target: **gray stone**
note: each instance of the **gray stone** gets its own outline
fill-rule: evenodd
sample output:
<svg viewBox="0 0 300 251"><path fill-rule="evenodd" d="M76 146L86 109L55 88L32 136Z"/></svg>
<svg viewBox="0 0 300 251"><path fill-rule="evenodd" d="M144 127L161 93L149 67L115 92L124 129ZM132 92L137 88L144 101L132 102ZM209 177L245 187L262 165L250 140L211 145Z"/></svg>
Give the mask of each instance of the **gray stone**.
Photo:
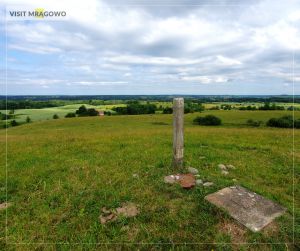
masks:
<svg viewBox="0 0 300 251"><path fill-rule="evenodd" d="M225 166L229 169L231 169L235 170L237 168L235 166L231 165L230 165Z"/></svg>
<svg viewBox="0 0 300 251"><path fill-rule="evenodd" d="M192 174L198 174L199 171L195 168L191 167L188 167L188 172Z"/></svg>
<svg viewBox="0 0 300 251"><path fill-rule="evenodd" d="M196 185L202 185L203 183L204 182L200 179L197 179L196 181Z"/></svg>
<svg viewBox="0 0 300 251"><path fill-rule="evenodd" d="M214 185L214 183L212 182L205 182L203 185L203 186L208 187Z"/></svg>
<svg viewBox="0 0 300 251"><path fill-rule="evenodd" d="M220 172L224 175L228 175L230 173L228 171L224 170L223 170Z"/></svg>
<svg viewBox="0 0 300 251"><path fill-rule="evenodd" d="M170 176L165 176L164 178L164 182L167 183L172 184L176 182L175 176L173 175L168 175Z"/></svg>
<svg viewBox="0 0 300 251"><path fill-rule="evenodd" d="M218 167L222 170L227 170L226 166L223 164L219 164Z"/></svg>
<svg viewBox="0 0 300 251"><path fill-rule="evenodd" d="M277 217L283 214L286 210L285 208L261 196L242 187L238 186L230 186L232 187L227 187L215 193L206 196L205 199L218 207L222 208L228 212L232 217L245 226L254 232L259 231L271 222Z"/></svg>

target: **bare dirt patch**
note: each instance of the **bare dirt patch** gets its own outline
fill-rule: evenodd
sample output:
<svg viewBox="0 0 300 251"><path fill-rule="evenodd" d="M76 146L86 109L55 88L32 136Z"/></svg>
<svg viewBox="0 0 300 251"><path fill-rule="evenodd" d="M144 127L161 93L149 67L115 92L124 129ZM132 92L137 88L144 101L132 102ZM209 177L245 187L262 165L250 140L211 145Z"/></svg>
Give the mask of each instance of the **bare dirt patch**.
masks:
<svg viewBox="0 0 300 251"><path fill-rule="evenodd" d="M218 225L218 229L223 233L228 234L231 236L232 243L245 243L247 240L246 234L247 232L246 228L234 222L227 220L222 222Z"/></svg>
<svg viewBox="0 0 300 251"><path fill-rule="evenodd" d="M274 236L278 235L279 230L279 226L278 223L276 223L275 221L271 223L266 226L263 230L263 234L267 236Z"/></svg>

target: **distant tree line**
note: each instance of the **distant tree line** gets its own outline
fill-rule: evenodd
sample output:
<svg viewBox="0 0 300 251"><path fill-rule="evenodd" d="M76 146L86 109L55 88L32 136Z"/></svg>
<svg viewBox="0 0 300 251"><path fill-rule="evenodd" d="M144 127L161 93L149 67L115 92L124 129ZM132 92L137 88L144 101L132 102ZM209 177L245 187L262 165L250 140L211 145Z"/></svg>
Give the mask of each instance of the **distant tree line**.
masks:
<svg viewBox="0 0 300 251"><path fill-rule="evenodd" d="M166 107L160 106L158 107L154 104L150 104L152 103L148 102L145 104L143 104L138 101L128 101L126 106L124 107L114 107L113 109L117 114L122 115L128 115L149 114L153 114L157 111L161 111L164 114L169 114L173 113L173 109L170 107ZM184 106L184 113L187 113L200 112L204 110L204 106L202 104L198 103L190 102L186 102Z"/></svg>
<svg viewBox="0 0 300 251"><path fill-rule="evenodd" d="M258 107L249 105L247 106L239 107L239 110L257 110L257 108Z"/></svg>
<svg viewBox="0 0 300 251"><path fill-rule="evenodd" d="M6 107L6 102L5 100L1 100L0 103L0 110L4 110L6 109L10 110L23 109L38 109L50 107L55 107L65 105L65 102L59 101L40 101L24 100L20 100L8 101Z"/></svg>
<svg viewBox="0 0 300 251"><path fill-rule="evenodd" d="M263 106L258 107L249 105L248 106L240 107L239 110L285 110L284 106L279 106L274 103L271 104L270 102L265 102Z"/></svg>
<svg viewBox="0 0 300 251"><path fill-rule="evenodd" d="M141 104L137 101L131 101L133 102L129 102L125 107L114 107L112 110L116 112L117 114L122 115L130 115L147 114L154 114L157 108L156 105L147 103L148 104Z"/></svg>
<svg viewBox="0 0 300 251"><path fill-rule="evenodd" d="M189 113L200 112L204 111L204 107L201 103L197 102L194 101L194 102L187 100L184 105L184 113Z"/></svg>
<svg viewBox="0 0 300 251"><path fill-rule="evenodd" d="M54 107L72 104L87 103L91 105L102 105L121 104L119 103L128 104L134 102L155 102L159 101L164 102L171 102L174 96L156 95L158 96L132 96L128 95L114 96L107 96L9 96L6 104L5 96L0 96L0 110L31 109L38 109L50 107ZM274 103L278 102L293 103L291 102L300 103L300 96L278 96L196 96L183 96L185 99L185 103L189 103L195 105L199 104L217 102L236 102L241 104L244 102L263 102L265 103L260 110L274 110L274 106ZM230 110L234 108L229 104L222 104L222 105L209 108L213 110ZM254 110L255 105L238 108L241 110ZM278 110L284 108L277 106L275 109ZM163 110L158 107L157 110ZM191 109L189 105L187 109ZM192 108L190 112L192 112Z"/></svg>
<svg viewBox="0 0 300 251"><path fill-rule="evenodd" d="M201 103L188 101L184 103L184 113L189 113L200 112L204 111L204 107ZM172 114L173 112L173 108L171 107L166 107L162 108L162 113L165 114Z"/></svg>
<svg viewBox="0 0 300 251"><path fill-rule="evenodd" d="M228 104L222 104L221 107L222 110L231 110L232 109L232 105Z"/></svg>
<svg viewBox="0 0 300 251"><path fill-rule="evenodd" d="M260 110L285 110L283 106L279 106L274 103L272 104L268 103L270 102L265 102L264 105L258 108Z"/></svg>
<svg viewBox="0 0 300 251"><path fill-rule="evenodd" d="M146 101L170 101L174 98L179 96L177 95L35 95L13 96L11 95L7 97L9 101L49 101L53 100L60 101L87 101L91 102L95 104L99 101L101 102L112 101L116 100L119 101L135 100ZM272 95L274 96L266 95L180 95L180 97L184 97L186 101L187 99L192 101L196 100L201 103L208 102L208 103L215 102L269 102L300 103L300 95ZM6 101L6 96L2 95L0 98L0 100Z"/></svg>

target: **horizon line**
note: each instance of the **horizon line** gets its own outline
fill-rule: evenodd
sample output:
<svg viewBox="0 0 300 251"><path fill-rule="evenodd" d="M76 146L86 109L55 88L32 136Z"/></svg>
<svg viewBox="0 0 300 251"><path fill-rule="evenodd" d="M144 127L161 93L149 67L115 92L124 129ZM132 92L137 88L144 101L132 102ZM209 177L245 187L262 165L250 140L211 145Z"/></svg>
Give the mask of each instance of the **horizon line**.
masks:
<svg viewBox="0 0 300 251"><path fill-rule="evenodd" d="M1 95L0 93L0 97L17 96L180 96L228 96L300 96L300 94L13 94Z"/></svg>

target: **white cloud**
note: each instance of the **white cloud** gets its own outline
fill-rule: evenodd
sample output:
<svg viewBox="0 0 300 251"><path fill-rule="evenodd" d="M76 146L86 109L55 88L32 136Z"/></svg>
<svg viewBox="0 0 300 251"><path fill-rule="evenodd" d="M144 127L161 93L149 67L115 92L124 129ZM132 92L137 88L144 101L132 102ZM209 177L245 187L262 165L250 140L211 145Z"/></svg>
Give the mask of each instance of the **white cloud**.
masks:
<svg viewBox="0 0 300 251"><path fill-rule="evenodd" d="M238 60L234 59L222 56L223 55L218 55L217 58L219 62L223 65L228 66L239 65L243 64Z"/></svg>
<svg viewBox="0 0 300 251"><path fill-rule="evenodd" d="M165 65L169 66L184 65L196 64L201 62L201 60L193 59L178 58L164 57L156 57L146 56L126 55L116 55L118 56L105 57L104 60L105 60L112 63L123 64L136 64L157 65Z"/></svg>
<svg viewBox="0 0 300 251"><path fill-rule="evenodd" d="M8 49L13 49L26 52L41 54L48 54L61 52L61 50L62 49L49 46L40 46L28 45L24 46L17 44L9 44L8 47Z"/></svg>
<svg viewBox="0 0 300 251"><path fill-rule="evenodd" d="M128 84L128 82L126 81L79 81L77 82L71 82L74 84L78 84L84 86L95 86L112 85L119 85Z"/></svg>
<svg viewBox="0 0 300 251"><path fill-rule="evenodd" d="M224 83L228 82L229 79L223 76L183 76L185 77L181 77L181 80L187 81L198 82L202 84L222 83Z"/></svg>
<svg viewBox="0 0 300 251"><path fill-rule="evenodd" d="M300 2L291 0L283 2L267 0L246 2L238 6L224 6L195 6L183 8L170 7L125 6L127 2L119 2L123 7L114 7L110 1L89 0L82 2L52 0L43 2L43 6L50 5L54 8L66 8L70 15L69 20L64 22L8 22L8 50L41 58L39 62L51 62L51 67L33 60L26 59L27 64L22 65L22 58L9 62L12 72L19 72L15 75L22 79L29 75L31 79L50 79L51 74L66 81L60 81L62 90L68 84L83 86L98 86L121 85L129 89L134 85L161 84L160 91L169 90L182 84L182 90L190 84L209 84L218 88L218 84L235 82L243 84L252 90L250 83L266 84L266 81L281 81L281 88L284 81L291 82L291 55L294 50L296 65L300 58ZM5 4L28 4L40 7L42 3L31 0L25 1L0 1ZM174 0L172 4L188 4L179 0ZM295 77L296 83L299 77Z"/></svg>

